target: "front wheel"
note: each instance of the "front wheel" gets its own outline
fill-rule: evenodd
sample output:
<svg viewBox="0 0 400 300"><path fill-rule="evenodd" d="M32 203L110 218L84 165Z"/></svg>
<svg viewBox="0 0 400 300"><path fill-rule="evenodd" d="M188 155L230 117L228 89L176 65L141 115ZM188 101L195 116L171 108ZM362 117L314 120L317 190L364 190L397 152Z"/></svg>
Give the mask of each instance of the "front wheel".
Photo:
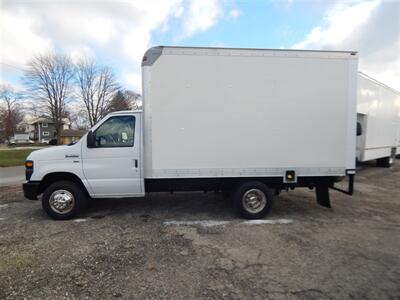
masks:
<svg viewBox="0 0 400 300"><path fill-rule="evenodd" d="M233 200L234 206L236 210L239 214L245 218L250 219L256 219L263 218L271 209L273 201L273 191L264 184L260 182L256 181L241 183L235 190L233 194Z"/></svg>
<svg viewBox="0 0 400 300"><path fill-rule="evenodd" d="M85 194L80 186L73 182L67 181L60 181L52 184L46 188L43 194L42 201L42 206L48 215L55 219L60 220L64 220L71 219L83 210L86 206L87 202L87 198Z"/></svg>

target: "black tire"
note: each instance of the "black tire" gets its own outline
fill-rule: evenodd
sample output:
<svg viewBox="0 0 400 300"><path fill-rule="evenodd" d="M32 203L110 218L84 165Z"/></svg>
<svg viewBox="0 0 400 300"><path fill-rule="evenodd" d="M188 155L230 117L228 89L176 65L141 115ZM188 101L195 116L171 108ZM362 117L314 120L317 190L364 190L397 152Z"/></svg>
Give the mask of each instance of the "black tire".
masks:
<svg viewBox="0 0 400 300"><path fill-rule="evenodd" d="M234 207L237 213L238 213L243 217L247 219L259 219L265 217L272 207L273 201L273 190L269 189L266 185L260 182L256 181L249 181L238 185L233 192L232 197ZM263 200L257 200L256 202L264 203L257 207L252 212L246 202L245 197L249 197L250 193L256 193L256 197L260 196ZM265 203L263 202L265 198Z"/></svg>
<svg viewBox="0 0 400 300"><path fill-rule="evenodd" d="M42 201L42 206L48 215L55 219L60 220L67 220L72 218L83 211L86 207L88 203L87 197L81 186L73 182L69 181L60 181L52 184L46 188L43 194ZM67 195L69 199L71 194L73 197L73 201L68 201L68 203L74 202L73 204L69 204L70 209L65 210L65 212L57 212L54 207L50 203L50 199L55 191L66 191L59 194Z"/></svg>
<svg viewBox="0 0 400 300"><path fill-rule="evenodd" d="M388 157L386 157L378 159L377 160L377 166L379 167L390 168L392 165L394 160L392 156Z"/></svg>

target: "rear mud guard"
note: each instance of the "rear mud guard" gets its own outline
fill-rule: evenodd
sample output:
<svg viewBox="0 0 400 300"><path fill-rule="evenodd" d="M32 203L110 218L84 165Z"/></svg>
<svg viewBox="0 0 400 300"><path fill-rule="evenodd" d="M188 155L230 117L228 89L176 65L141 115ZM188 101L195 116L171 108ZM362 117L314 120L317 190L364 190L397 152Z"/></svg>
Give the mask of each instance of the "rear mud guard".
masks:
<svg viewBox="0 0 400 300"><path fill-rule="evenodd" d="M316 186L316 199L318 204L325 207L330 208L331 208L329 192L329 185L324 183L323 183Z"/></svg>

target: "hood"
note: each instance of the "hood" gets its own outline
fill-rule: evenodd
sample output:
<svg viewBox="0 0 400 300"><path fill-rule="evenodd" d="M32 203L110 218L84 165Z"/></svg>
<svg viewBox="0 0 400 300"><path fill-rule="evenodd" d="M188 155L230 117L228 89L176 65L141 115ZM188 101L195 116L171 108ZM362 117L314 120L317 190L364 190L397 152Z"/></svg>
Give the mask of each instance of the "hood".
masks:
<svg viewBox="0 0 400 300"><path fill-rule="evenodd" d="M79 143L69 146L65 145L61 146L53 146L31 152L27 158L27 160L39 161L48 160L58 160L65 159L67 154L69 155L72 154L76 154L80 155L80 143Z"/></svg>

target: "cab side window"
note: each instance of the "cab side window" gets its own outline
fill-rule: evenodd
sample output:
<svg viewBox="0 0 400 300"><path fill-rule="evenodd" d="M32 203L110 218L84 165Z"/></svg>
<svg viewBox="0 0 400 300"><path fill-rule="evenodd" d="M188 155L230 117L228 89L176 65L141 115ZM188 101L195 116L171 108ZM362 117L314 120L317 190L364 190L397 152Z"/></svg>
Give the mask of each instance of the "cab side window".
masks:
<svg viewBox="0 0 400 300"><path fill-rule="evenodd" d="M135 116L116 116L110 118L101 125L95 132L95 145L100 148L107 147L132 147L134 144L135 120Z"/></svg>

